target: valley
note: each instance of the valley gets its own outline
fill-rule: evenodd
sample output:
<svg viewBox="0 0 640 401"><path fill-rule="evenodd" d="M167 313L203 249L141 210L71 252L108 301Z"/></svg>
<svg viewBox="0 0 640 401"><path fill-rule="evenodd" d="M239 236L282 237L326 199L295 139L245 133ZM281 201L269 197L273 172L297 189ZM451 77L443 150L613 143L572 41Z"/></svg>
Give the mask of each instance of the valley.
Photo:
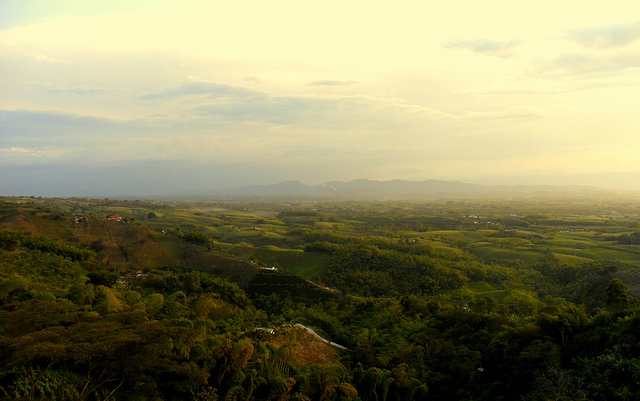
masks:
<svg viewBox="0 0 640 401"><path fill-rule="evenodd" d="M0 315L4 373L0 374L0 388L7 397L31 399L89 399L196 399L334 399L338 400L423 399L595 399L638 390L623 376L639 374L635 369L638 330L634 328L640 297L640 198L633 194L540 194L464 196L400 200L332 201L290 197L285 199L223 198L184 200L5 197L0 202ZM283 326L285 331L263 329Z"/></svg>

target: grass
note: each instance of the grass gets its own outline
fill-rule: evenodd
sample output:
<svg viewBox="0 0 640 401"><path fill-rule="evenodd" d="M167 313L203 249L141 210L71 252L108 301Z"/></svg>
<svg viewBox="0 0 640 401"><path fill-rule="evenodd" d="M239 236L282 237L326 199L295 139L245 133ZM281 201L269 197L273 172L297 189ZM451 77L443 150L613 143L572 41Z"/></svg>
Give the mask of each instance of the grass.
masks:
<svg viewBox="0 0 640 401"><path fill-rule="evenodd" d="M306 252L299 250L288 250L275 247L263 247L256 249L254 256L260 262L271 265L276 265L287 271L297 274L306 278L323 277L329 264L330 255L324 253L310 252Z"/></svg>
<svg viewBox="0 0 640 401"><path fill-rule="evenodd" d="M473 292L479 293L483 293L497 291L502 291L496 286L498 285L487 283L489 282L470 282L465 285L465 288Z"/></svg>
<svg viewBox="0 0 640 401"><path fill-rule="evenodd" d="M226 251L235 256L244 259L254 258L258 262L268 266L275 266L287 271L309 279L314 279L318 277L323 277L329 264L330 255L324 253L312 252L305 252L301 250L297 250L285 249L270 245L259 247L255 247L245 244L238 244L216 243Z"/></svg>
<svg viewBox="0 0 640 401"><path fill-rule="evenodd" d="M492 261L520 260L529 265L532 265L542 261L545 257L542 253L535 251L515 250L487 245L473 248L472 253L476 255L483 260L491 262Z"/></svg>
<svg viewBox="0 0 640 401"><path fill-rule="evenodd" d="M579 266L580 264L592 261L592 259L576 256L572 255L560 254L557 253L553 255L558 259L561 264L564 264L570 266Z"/></svg>
<svg viewBox="0 0 640 401"><path fill-rule="evenodd" d="M581 248L598 246L594 241L581 240L565 237L559 237L561 238L556 238L550 241L552 245L558 246L569 247L579 247Z"/></svg>
<svg viewBox="0 0 640 401"><path fill-rule="evenodd" d="M502 300L509 295L509 291L501 289L497 285L486 282L470 282L465 285L464 288L457 290L453 290L443 291L447 294L453 296L470 296L488 298L492 298L498 301Z"/></svg>
<svg viewBox="0 0 640 401"><path fill-rule="evenodd" d="M640 255L633 252L626 252L623 250L614 249L592 248L583 249L566 247L550 247L551 251L557 254L561 254L595 260L599 261L610 260L616 260L638 265L640 265Z"/></svg>
<svg viewBox="0 0 640 401"><path fill-rule="evenodd" d="M438 241L431 241L433 242L428 242L428 244L434 251L439 252L445 254L450 254L456 256L460 256L464 253L463 252L456 248L452 247L446 243L445 243Z"/></svg>

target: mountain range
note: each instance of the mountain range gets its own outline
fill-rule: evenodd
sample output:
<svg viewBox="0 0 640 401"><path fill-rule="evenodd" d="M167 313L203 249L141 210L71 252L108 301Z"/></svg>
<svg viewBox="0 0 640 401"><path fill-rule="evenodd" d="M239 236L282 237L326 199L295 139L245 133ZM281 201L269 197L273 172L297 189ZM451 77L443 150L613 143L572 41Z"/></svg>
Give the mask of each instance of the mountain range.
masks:
<svg viewBox="0 0 640 401"><path fill-rule="evenodd" d="M296 181L284 181L279 183L267 185L251 185L215 191L211 195L217 196L246 197L254 197L267 196L271 197L288 196L323 198L399 198L470 195L483 195L499 193L563 193L587 191L591 192L600 190L599 188L583 186L527 186L523 185L513 186L502 185L498 186L473 184L456 181L429 180L417 181L400 180L380 181L364 179L359 179L351 181L334 181L316 185L309 185Z"/></svg>

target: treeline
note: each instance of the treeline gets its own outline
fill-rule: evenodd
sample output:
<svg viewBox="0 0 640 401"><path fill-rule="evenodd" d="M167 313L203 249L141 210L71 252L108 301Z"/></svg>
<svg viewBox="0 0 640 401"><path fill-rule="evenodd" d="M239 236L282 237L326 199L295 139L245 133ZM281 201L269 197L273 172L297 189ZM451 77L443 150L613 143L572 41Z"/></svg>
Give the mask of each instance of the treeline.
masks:
<svg viewBox="0 0 640 401"><path fill-rule="evenodd" d="M441 260L418 255L405 254L397 251L382 250L374 246L353 246L343 245L333 252L325 278L328 285L349 293L364 296L380 297L398 296L402 294L432 295L443 289L459 289L469 279L460 272Z"/></svg>
<svg viewBox="0 0 640 401"><path fill-rule="evenodd" d="M617 241L618 244L623 245L640 245L640 231L636 231L630 234L622 234L618 236L609 236L605 239L611 241Z"/></svg>
<svg viewBox="0 0 640 401"><path fill-rule="evenodd" d="M464 252L444 254L434 251L431 246L420 240L397 239L377 237L361 237L301 231L306 241L314 241L303 246L306 252L320 252L332 254L329 265L323 279L326 284L345 293L368 297L392 297L410 294L421 295L434 295L444 290L453 290L460 289L469 281L488 281L498 285L509 282L520 283L531 281L531 275L537 275L537 271L524 269L513 269L496 265L487 265L477 260L471 255Z"/></svg>
<svg viewBox="0 0 640 401"><path fill-rule="evenodd" d="M605 289L610 282L622 278L629 284L637 288L640 284L640 272L636 267L620 262L607 262L609 261L583 263L578 268L561 264L553 258L549 258L543 263L538 264L533 268L541 274L535 282L535 288L540 296L548 295L561 298L578 305L582 305L589 310L595 310L606 307L605 299L606 299Z"/></svg>
<svg viewBox="0 0 640 401"><path fill-rule="evenodd" d="M38 250L43 252L56 254L74 261L83 261L91 258L93 253L88 250L90 244L79 244L74 246L52 239L43 236L25 235L19 232L8 230L0 230L0 248L11 250L21 247L33 250Z"/></svg>

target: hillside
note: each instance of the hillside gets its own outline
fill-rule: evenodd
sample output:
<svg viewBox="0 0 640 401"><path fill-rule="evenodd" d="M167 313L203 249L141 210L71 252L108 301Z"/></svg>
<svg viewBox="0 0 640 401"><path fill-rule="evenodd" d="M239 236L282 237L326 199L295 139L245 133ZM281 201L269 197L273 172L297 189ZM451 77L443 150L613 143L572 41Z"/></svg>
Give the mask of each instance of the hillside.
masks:
<svg viewBox="0 0 640 401"><path fill-rule="evenodd" d="M635 199L608 197L597 200L554 196L525 199L447 198L425 202L272 202L197 203L75 198L0 199L0 392L8 399L53 400L214 400L218 399L370 401L389 400L583 400L629 398L639 393L640 315L640 217Z"/></svg>
<svg viewBox="0 0 640 401"><path fill-rule="evenodd" d="M130 222L111 221L102 216L91 215L83 216L81 221L77 222L74 216L36 207L22 207L16 210L4 202L0 223L3 228L39 235L73 245L96 251L100 263L119 273L123 273L135 270L151 270L166 266L183 266L208 272L245 285L257 274L257 268L251 264L206 252L195 245L186 242L175 236L141 226L134 221Z"/></svg>

